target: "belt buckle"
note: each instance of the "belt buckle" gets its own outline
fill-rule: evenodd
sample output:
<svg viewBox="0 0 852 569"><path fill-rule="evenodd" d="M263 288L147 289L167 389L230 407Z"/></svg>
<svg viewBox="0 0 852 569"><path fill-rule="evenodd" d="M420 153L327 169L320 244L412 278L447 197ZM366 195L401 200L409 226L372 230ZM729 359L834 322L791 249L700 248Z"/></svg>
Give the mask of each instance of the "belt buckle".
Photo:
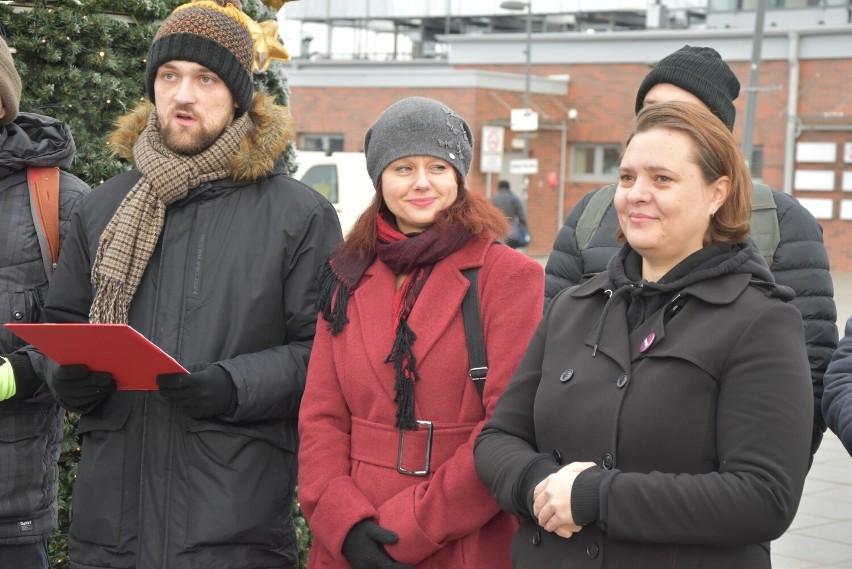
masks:
<svg viewBox="0 0 852 569"><path fill-rule="evenodd" d="M423 470L409 470L403 467L404 445L405 435L406 429L399 429L399 435L398 455L397 464L397 470L402 474L416 476L426 476L430 473L431 452L432 444L433 426L431 421L422 421L418 420L416 423L427 428L427 437L425 457L425 464Z"/></svg>

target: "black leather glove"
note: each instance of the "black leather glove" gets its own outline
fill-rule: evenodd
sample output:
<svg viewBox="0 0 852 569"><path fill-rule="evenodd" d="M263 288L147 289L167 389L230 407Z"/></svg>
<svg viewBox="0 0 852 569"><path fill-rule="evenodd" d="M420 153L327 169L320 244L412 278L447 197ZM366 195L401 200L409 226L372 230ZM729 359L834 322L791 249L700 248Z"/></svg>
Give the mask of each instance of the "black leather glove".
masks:
<svg viewBox="0 0 852 569"><path fill-rule="evenodd" d="M175 401L188 415L194 418L206 418L218 415L232 415L237 405L237 389L229 373L220 366L213 364L198 372L187 374L162 374L157 377L157 382L161 396Z"/></svg>
<svg viewBox="0 0 852 569"><path fill-rule="evenodd" d="M87 413L96 408L107 397L116 390L116 383L109 372L91 371L84 364L58 366L52 376L51 387L64 407L72 411Z"/></svg>
<svg viewBox="0 0 852 569"><path fill-rule="evenodd" d="M343 553L353 569L413 569L413 566L396 562L385 550L385 545L394 544L399 540L398 535L393 531L383 528L371 519L359 521L349 532L343 542Z"/></svg>

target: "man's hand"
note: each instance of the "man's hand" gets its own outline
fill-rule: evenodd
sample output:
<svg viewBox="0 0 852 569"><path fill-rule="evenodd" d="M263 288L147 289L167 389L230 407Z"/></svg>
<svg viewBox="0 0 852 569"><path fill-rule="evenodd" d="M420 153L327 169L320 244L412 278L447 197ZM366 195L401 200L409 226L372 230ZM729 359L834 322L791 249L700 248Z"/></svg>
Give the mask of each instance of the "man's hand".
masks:
<svg viewBox="0 0 852 569"><path fill-rule="evenodd" d="M188 374L164 374L157 376L157 382L160 394L164 397L174 401L190 416L194 418L207 418L219 415L232 415L236 409L238 400L236 387L228 372L220 366L213 364L201 371Z"/></svg>
<svg viewBox="0 0 852 569"><path fill-rule="evenodd" d="M103 402L106 398L116 390L116 383L109 372L91 371L83 364L59 366L53 373L50 386L63 406L72 411L83 413L90 412Z"/></svg>

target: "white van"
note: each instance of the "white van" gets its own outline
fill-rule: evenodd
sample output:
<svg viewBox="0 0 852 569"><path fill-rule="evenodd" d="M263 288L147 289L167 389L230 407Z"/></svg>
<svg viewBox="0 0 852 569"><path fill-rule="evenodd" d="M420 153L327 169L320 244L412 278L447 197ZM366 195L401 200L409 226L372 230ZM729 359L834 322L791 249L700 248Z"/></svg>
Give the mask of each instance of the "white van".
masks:
<svg viewBox="0 0 852 569"><path fill-rule="evenodd" d="M298 168L294 176L326 197L334 206L338 214L344 237L356 220L372 201L375 194L372 182L367 172L365 154L355 152L337 152L330 154L319 151L297 151L296 158Z"/></svg>

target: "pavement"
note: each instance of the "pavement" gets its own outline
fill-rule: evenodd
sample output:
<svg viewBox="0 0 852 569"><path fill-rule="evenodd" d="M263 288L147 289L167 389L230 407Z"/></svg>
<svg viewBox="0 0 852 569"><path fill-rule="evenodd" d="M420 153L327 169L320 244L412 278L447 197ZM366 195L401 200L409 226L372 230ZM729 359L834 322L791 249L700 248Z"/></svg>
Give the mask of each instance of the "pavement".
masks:
<svg viewBox="0 0 852 569"><path fill-rule="evenodd" d="M852 569L852 458L834 434L829 430L825 435L806 480L803 495L795 519L783 536L771 544L772 565L774 569L802 569L839 568ZM842 338L846 321L852 314L852 273L832 273L838 316L839 333ZM533 257L544 265L548 257Z"/></svg>

